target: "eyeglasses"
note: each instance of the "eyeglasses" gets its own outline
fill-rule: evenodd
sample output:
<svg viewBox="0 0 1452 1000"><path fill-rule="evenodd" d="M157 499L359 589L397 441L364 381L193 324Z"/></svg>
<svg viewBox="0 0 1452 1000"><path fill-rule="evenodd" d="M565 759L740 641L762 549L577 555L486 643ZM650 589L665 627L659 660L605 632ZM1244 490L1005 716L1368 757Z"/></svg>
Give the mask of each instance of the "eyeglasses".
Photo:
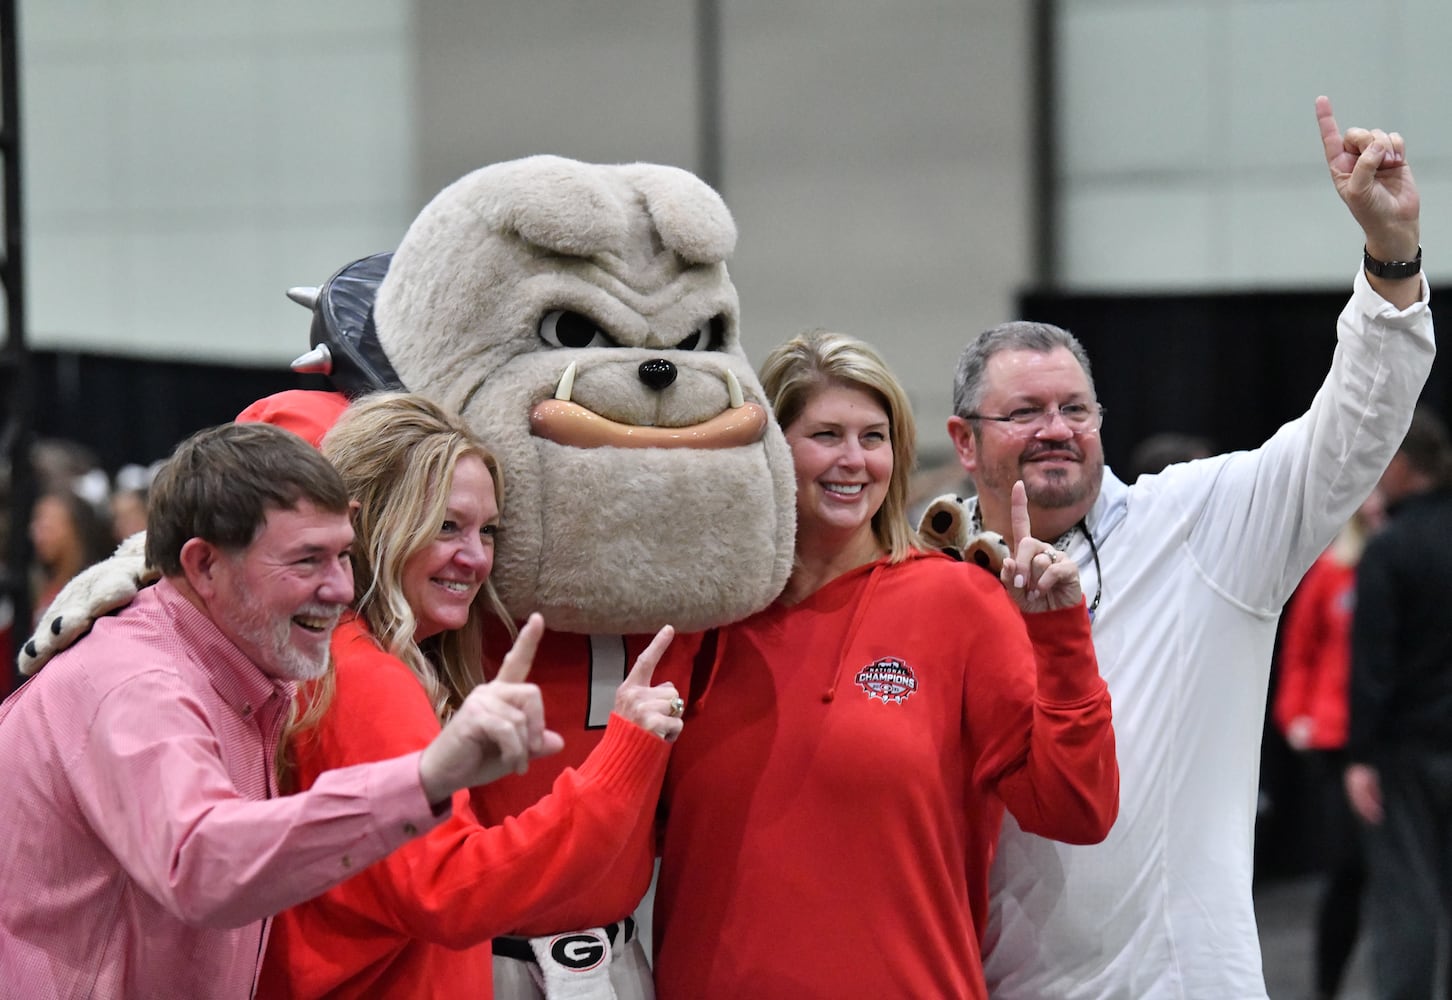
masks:
<svg viewBox="0 0 1452 1000"><path fill-rule="evenodd" d="M1053 409L1042 407L1019 407L1004 415L966 414L965 419L991 421L1009 425L1012 430L1019 433L1027 433L1047 426L1056 415L1075 433L1085 433L1097 431L1102 425L1105 408L1097 403L1068 403Z"/></svg>

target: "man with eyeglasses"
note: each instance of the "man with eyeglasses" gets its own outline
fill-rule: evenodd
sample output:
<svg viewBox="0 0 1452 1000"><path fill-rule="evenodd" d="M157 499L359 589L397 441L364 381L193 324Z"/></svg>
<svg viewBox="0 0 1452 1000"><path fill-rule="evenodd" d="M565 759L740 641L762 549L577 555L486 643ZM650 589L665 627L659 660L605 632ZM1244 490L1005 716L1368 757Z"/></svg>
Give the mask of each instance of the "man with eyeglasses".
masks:
<svg viewBox="0 0 1452 1000"><path fill-rule="evenodd" d="M1260 739L1272 649L1280 610L1302 575L1376 483L1406 431L1434 352L1427 286L1420 275L1419 198L1398 134L1354 128L1342 135L1323 96L1316 109L1328 165L1338 192L1365 233L1364 264L1338 326L1339 343L1327 378L1308 411L1255 450L1181 463L1128 486L1105 468L1100 433L1102 418L1085 350L1067 331L1042 323L1010 323L989 330L967 347L958 364L949 433L979 495L967 514L976 526L1009 536L1009 490L1022 477L1036 534L1077 560L1090 599L1094 642L1113 699L1122 781L1119 820L1104 843L1076 847L1024 834L1010 818L1004 824L991 884L993 896L982 949L990 993L998 1000L1266 997L1251 897L1253 838Z"/></svg>

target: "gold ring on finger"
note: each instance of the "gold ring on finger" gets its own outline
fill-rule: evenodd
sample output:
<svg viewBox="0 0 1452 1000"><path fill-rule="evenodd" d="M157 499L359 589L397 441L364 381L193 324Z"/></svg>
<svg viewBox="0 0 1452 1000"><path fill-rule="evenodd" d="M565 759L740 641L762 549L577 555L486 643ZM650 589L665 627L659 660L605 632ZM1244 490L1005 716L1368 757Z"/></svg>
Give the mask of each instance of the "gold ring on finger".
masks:
<svg viewBox="0 0 1452 1000"><path fill-rule="evenodd" d="M669 710L669 714L673 717L679 718L683 716L685 708L685 701L679 697L671 699Z"/></svg>

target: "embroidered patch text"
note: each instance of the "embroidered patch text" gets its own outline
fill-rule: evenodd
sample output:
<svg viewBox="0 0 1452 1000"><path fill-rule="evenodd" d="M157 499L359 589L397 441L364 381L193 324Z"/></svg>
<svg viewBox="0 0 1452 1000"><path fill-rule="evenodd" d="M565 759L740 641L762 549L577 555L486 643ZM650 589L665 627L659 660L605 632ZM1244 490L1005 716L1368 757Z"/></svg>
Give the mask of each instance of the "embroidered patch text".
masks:
<svg viewBox="0 0 1452 1000"><path fill-rule="evenodd" d="M894 657L883 657L862 668L855 677L855 683L866 692L870 699L878 699L886 703L902 704L917 690L918 684L914 671L906 662Z"/></svg>

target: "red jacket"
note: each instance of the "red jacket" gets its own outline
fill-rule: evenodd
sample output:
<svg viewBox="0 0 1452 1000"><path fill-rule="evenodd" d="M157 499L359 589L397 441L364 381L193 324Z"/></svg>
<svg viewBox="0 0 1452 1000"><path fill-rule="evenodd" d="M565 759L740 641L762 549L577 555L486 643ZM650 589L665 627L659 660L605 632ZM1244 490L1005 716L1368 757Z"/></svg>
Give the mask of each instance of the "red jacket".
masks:
<svg viewBox="0 0 1452 1000"><path fill-rule="evenodd" d="M1273 720L1284 735L1296 718L1310 718L1312 725L1308 749L1329 750L1344 748L1348 736L1351 627L1355 600L1355 567L1344 564L1326 552L1309 569L1288 605L1282 628L1278 680L1273 706Z"/></svg>
<svg viewBox="0 0 1452 1000"><path fill-rule="evenodd" d="M492 989L491 936L514 930L533 916L581 894L612 870L626 850L649 850L639 828L651 815L670 746L616 715L595 736L597 752L577 755L579 769L532 766L528 775L539 794L516 816L485 828L474 817L465 791L456 794L452 818L331 891L276 918L264 962L258 997L491 997ZM337 673L337 695L320 727L299 739L294 746L301 788L308 788L323 770L397 755L423 748L441 729L421 685L404 664L379 649L360 620L340 624L332 643ZM547 703L546 719L553 726L555 717Z"/></svg>
<svg viewBox="0 0 1452 1000"><path fill-rule="evenodd" d="M660 998L985 997L978 943L986 912L988 871L1005 804L1027 830L1073 842L1096 842L1106 835L1118 809L1118 778L1108 690L1098 674L1084 607L1027 616L1029 626L991 575L936 554L920 554L897 566L881 561L841 575L798 604L772 607L720 633L717 670L691 707L672 756L662 797L663 854L655 917L657 994Z"/></svg>
<svg viewBox="0 0 1452 1000"><path fill-rule="evenodd" d="M526 810L548 792L556 777L567 768L582 766L606 732L604 724L623 674L649 642L651 636L593 637L545 630L528 680L541 687L548 725L564 737L566 746L561 753L532 763L527 774L503 778L473 791L470 805L483 823L495 823ZM510 933L533 936L606 925L631 915L647 890L653 873L655 850L653 803L635 813L625 848L591 885L572 894L557 893L550 904L536 907ZM676 636L654 673L653 684L673 681L683 697L689 697L691 665L703 635L699 633ZM485 649L503 652L509 646L502 632L486 637ZM492 675L498 664L486 662L485 675Z"/></svg>

